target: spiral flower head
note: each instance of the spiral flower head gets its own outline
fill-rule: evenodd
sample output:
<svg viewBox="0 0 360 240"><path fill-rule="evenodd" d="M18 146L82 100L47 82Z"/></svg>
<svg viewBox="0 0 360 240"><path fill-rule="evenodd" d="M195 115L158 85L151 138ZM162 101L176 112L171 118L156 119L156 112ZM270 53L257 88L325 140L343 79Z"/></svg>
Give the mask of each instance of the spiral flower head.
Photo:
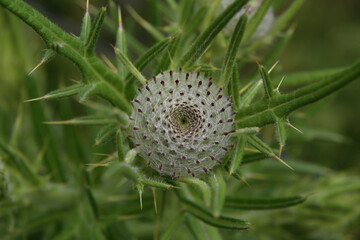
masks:
<svg viewBox="0 0 360 240"><path fill-rule="evenodd" d="M146 160L148 165L162 174L174 177L185 176L193 176L211 171L216 164L220 164L227 151L232 147L229 134L234 131L233 122L234 113L231 107L230 97L226 97L219 88L214 85L211 79L207 79L198 73L183 73L180 68L179 72L160 73L139 90L139 95L132 101L134 109L131 118L130 135L137 147L139 154Z"/></svg>

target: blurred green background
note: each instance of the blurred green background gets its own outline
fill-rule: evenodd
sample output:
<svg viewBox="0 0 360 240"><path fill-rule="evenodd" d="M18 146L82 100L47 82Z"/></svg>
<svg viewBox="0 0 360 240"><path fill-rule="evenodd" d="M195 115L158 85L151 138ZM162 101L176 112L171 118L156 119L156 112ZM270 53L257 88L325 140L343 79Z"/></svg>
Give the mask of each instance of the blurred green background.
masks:
<svg viewBox="0 0 360 240"><path fill-rule="evenodd" d="M248 180L254 187L243 192L251 195L258 191L265 195L268 188L272 189L275 185L282 186L282 193L287 190L286 185L297 185L290 191L307 193L321 189L340 189L350 183L359 181L360 166L360 81L358 80L326 99L305 108L291 115L291 121L295 126L303 131L303 136L289 128L289 137L283 159L300 160L330 168L331 172L319 170L317 175L308 176L301 179L288 172L285 177L290 180L285 184L281 181L270 184L261 180ZM276 74L285 75L297 72L341 67L349 65L360 57L360 1L354 0L307 0L294 21L296 28L295 34L281 56ZM25 76L40 60L45 46L35 32L2 9L0 9L0 23L7 26L0 35L0 138L7 142L16 141L22 150L35 158L43 146L32 137L37 133L32 126L31 105L21 103L30 97L26 90ZM305 232L310 233L304 239L360 239L360 219L358 203L360 194L358 189L349 195L332 197L330 193L325 193L317 198L318 204L324 204L326 208L321 208L313 202L295 209L270 212L244 213L251 222L260 222L246 235L248 239L290 239ZM83 14L84 1L62 0L33 0L28 2L67 31L78 34ZM52 61L35 72L31 81L37 85L40 96L63 85L71 85L70 79L79 80L80 75L76 68L64 58L58 56ZM61 100L61 105L57 102L48 102L42 104L46 120L57 120L81 115L88 111L74 100ZM90 149L96 132L93 128L50 127L57 136L66 136L65 131L76 131L84 149ZM137 40L146 46L152 46L153 40L131 17L123 7L125 29L131 29ZM112 49L110 45L114 43L114 32L104 29L96 51L112 59ZM148 8L150 0L116 1L121 6L129 4L144 18L152 21ZM111 143L83 153L87 161L95 162L101 159L90 155L95 152L105 152L114 148ZM10 138L19 113L23 113L25 119L21 122L19 138L14 139ZM61 155L70 158L74 157L66 142L59 141L62 150ZM107 1L94 1L90 2L95 6L107 5ZM231 232L228 239L239 239L239 235ZM60 107L69 104L69 112ZM282 91L287 92L286 79ZM273 137L273 131L269 129L269 138ZM138 54L134 51L133 56L135 60ZM332 202L327 202L327 198L332 198ZM243 170L253 172L251 168ZM275 232L274 226L280 227Z"/></svg>

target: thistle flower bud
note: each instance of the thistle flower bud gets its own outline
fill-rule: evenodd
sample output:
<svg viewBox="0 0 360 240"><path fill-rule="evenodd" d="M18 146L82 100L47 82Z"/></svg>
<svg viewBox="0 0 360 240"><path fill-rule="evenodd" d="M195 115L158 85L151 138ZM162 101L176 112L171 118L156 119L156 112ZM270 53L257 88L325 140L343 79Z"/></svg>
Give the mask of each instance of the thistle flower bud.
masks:
<svg viewBox="0 0 360 240"><path fill-rule="evenodd" d="M162 174L174 177L187 176L193 176L211 171L216 164L220 164L227 151L232 147L229 134L234 130L233 118L235 113L232 111L230 97L225 96L220 88L214 85L211 79L206 79L198 73L183 73L180 68L179 72L161 73L148 82L146 86L139 90L139 94L133 101L133 110L129 133L136 146L140 156L144 158L149 166Z"/></svg>

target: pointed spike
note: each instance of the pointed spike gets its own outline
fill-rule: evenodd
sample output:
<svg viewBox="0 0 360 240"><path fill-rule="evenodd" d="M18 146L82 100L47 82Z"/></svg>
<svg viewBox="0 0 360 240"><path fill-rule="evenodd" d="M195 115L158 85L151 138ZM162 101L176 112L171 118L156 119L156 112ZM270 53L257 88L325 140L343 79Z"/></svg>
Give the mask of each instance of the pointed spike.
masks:
<svg viewBox="0 0 360 240"><path fill-rule="evenodd" d="M268 73L269 75L278 64L279 62L279 60L277 60L268 71Z"/></svg>
<svg viewBox="0 0 360 240"><path fill-rule="evenodd" d="M297 128L289 122L287 122L288 125L295 130L302 134L304 134L301 130Z"/></svg>
<svg viewBox="0 0 360 240"><path fill-rule="evenodd" d="M118 25L119 29L123 29L122 20L121 9L119 5L118 10Z"/></svg>
<svg viewBox="0 0 360 240"><path fill-rule="evenodd" d="M285 78L285 76L283 76L276 89L279 91L279 89L282 83Z"/></svg>
<svg viewBox="0 0 360 240"><path fill-rule="evenodd" d="M86 3L86 13L89 13L89 0L87 0Z"/></svg>
<svg viewBox="0 0 360 240"><path fill-rule="evenodd" d="M152 190L154 203L154 207L156 215L157 215L157 207L156 194L156 190L153 186Z"/></svg>
<svg viewBox="0 0 360 240"><path fill-rule="evenodd" d="M142 191L139 190L139 195L140 205L141 211L143 209L143 205L142 196Z"/></svg>
<svg viewBox="0 0 360 240"><path fill-rule="evenodd" d="M35 98L26 100L23 102L27 103L25 102L31 102L36 101L43 100L46 98L43 96L41 97Z"/></svg>
<svg viewBox="0 0 360 240"><path fill-rule="evenodd" d="M244 177L241 177L241 180L249 187L251 187L249 183L248 183Z"/></svg>
<svg viewBox="0 0 360 240"><path fill-rule="evenodd" d="M278 157L278 156L274 154L273 157L279 161L290 169L294 171L294 169L284 161Z"/></svg>
<svg viewBox="0 0 360 240"><path fill-rule="evenodd" d="M32 69L28 74L28 76L30 75L36 70L43 64L47 62L53 57L54 57L56 53L55 51L51 49L47 49L43 57L37 66Z"/></svg>
<svg viewBox="0 0 360 240"><path fill-rule="evenodd" d="M42 123L46 124L53 125L70 124L71 122L70 120L66 120L64 121L45 121Z"/></svg>

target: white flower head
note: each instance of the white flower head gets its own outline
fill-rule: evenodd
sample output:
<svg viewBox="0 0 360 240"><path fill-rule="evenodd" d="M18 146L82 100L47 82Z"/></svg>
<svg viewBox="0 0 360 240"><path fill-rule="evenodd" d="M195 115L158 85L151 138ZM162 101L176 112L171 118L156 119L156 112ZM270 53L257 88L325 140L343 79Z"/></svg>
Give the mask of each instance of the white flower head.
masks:
<svg viewBox="0 0 360 240"><path fill-rule="evenodd" d="M234 132L233 119L235 112L232 111L230 98L224 95L221 88L216 87L211 78L207 79L198 73L183 73L180 68L179 72L160 73L139 90L139 94L133 101L133 112L131 117L130 136L135 143L140 156L144 158L149 166L162 174L174 177L185 176L193 176L211 171L216 164L221 164L226 153L231 147L230 133Z"/></svg>

